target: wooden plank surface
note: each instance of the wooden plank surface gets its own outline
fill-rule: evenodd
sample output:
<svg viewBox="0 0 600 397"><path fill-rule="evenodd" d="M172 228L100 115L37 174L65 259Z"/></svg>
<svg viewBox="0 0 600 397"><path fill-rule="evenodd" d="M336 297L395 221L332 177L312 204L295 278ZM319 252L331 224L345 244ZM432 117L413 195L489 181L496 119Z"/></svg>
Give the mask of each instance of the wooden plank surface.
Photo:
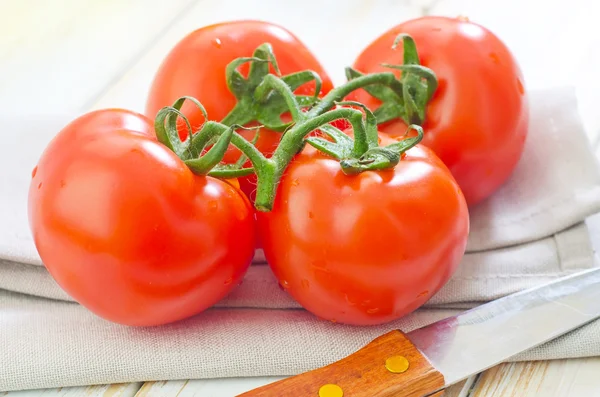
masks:
<svg viewBox="0 0 600 397"><path fill-rule="evenodd" d="M474 397L499 397L504 396L533 397L537 396L548 397L569 397L600 396L600 358L584 358L582 359L560 360L540 362L530 362L508 363L500 365L487 371L480 376L472 392L467 396Z"/></svg>
<svg viewBox="0 0 600 397"><path fill-rule="evenodd" d="M81 387L70 387L51 389L32 390L8 392L0 392L0 397L77 397L81 396L90 397L132 397L136 395L142 386L142 383L131 383L127 384L102 385Z"/></svg>
<svg viewBox="0 0 600 397"><path fill-rule="evenodd" d="M600 121L596 111L597 99L591 95L600 91L600 80L596 75L600 62L600 52L590 50L600 45L600 26L594 19L600 12L600 2L571 0L566 8L562 0L545 1L543 18L536 6L517 0L506 0L496 5L475 0L391 1L347 0L343 1L309 0L283 7L280 0L249 1L131 0L82 1L76 0L0 0L0 68L4 77L0 83L0 107L6 112L23 113L82 112L95 108L119 106L142 111L146 93L154 72L170 48L187 33L206 24L237 18L258 18L280 23L298 35L316 53L337 82L343 81L342 68L351 63L356 53L381 32L399 22L423 14L466 15L490 27L507 42L522 64L530 87L567 84L576 84L583 109L593 116L584 119L591 139L598 141ZM551 397L600 396L600 358L581 359L502 364L447 390L446 397L546 396ZM201 396L227 397L270 382L279 378L251 378L154 382L38 390L4 393L0 396L16 397L101 396L106 397L151 396Z"/></svg>

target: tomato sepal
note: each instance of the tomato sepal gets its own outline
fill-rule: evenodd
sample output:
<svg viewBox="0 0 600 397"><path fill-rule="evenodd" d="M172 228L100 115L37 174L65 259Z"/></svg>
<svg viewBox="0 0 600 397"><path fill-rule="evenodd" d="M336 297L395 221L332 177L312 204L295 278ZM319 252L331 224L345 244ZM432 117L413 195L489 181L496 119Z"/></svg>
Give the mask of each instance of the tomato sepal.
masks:
<svg viewBox="0 0 600 397"><path fill-rule="evenodd" d="M381 170L391 168L397 165L400 160L400 154L387 148L382 147L378 147L369 150L359 158L348 158L340 161L340 165L345 175L355 175L366 171Z"/></svg>
<svg viewBox="0 0 600 397"><path fill-rule="evenodd" d="M182 97L176 101L172 107L165 107L158 112L155 122L155 129L159 141L175 153L195 175L208 175L219 165L231 143L235 142L237 146L245 147L244 156L252 157L256 163L263 160L264 156L254 147L253 143L247 141L235 131L241 129L259 129L260 127L247 128L236 124L229 126L213 121L208 121L196 132L192 131L189 120L180 111L185 100L189 100L204 112L204 108L200 102L192 98ZM243 163L237 164L225 168L221 167L216 169L212 174L227 177L247 176L253 172L253 168L242 169ZM179 137L177 123L180 117L189 129L186 140L182 142ZM253 142L259 137L257 133ZM209 145L210 149L206 150Z"/></svg>
<svg viewBox="0 0 600 397"><path fill-rule="evenodd" d="M306 138L306 142L320 151L340 161L340 166L345 174L352 175L367 171L387 169L395 167L400 161L402 154L422 141L424 134L422 127L413 124L408 127L403 139L383 147L379 146L377 123L375 116L365 105L352 101L339 102L338 105L350 105L363 108L365 113L364 126L360 128L353 125L355 138L354 140L336 128L328 126L323 130L334 142L318 137L312 137ZM417 135L413 137L407 137L412 130L416 131Z"/></svg>
<svg viewBox="0 0 600 397"><path fill-rule="evenodd" d="M400 78L388 86L381 85L365 87L365 91L382 102L375 112L379 125L400 117L406 124L416 124L421 125L425 122L427 105L432 98L439 85L434 71L420 64L418 53L415 42L409 34L401 33L395 39L391 48L396 49L401 40L403 44L403 65L396 65L383 63L381 66L392 69L402 71ZM349 67L346 70L346 76L349 81L364 75L357 70Z"/></svg>
<svg viewBox="0 0 600 397"><path fill-rule="evenodd" d="M436 90L438 85L437 78L430 69L420 65L394 65L385 63L381 66L403 71L402 84L403 90L402 92L404 104L404 115L403 119L411 123L416 123L420 124L424 123L426 114L426 107ZM422 83L423 79L427 83Z"/></svg>
<svg viewBox="0 0 600 397"><path fill-rule="evenodd" d="M208 118L206 110L202 104L197 99L188 96L184 96L175 101L173 105L169 107L165 107L160 110L157 115L154 122L155 131L158 141L173 151L177 156L183 160L193 157L195 153L190 152L191 138L193 131L191 124L181 111L181 109L186 100L193 102L200 110L206 119ZM177 121L180 116L182 118L188 131L186 139L181 142L177 126Z"/></svg>
<svg viewBox="0 0 600 397"><path fill-rule="evenodd" d="M225 153L228 148L232 138L234 130L241 126L235 125L231 125L226 131L221 134L214 145L203 155L197 157L197 158L185 160L184 162L196 175L207 175L223 158ZM201 131L198 133L202 133L202 129Z"/></svg>
<svg viewBox="0 0 600 397"><path fill-rule="evenodd" d="M319 75L312 71L307 70L291 74L280 78L281 81L273 80L269 76L276 77L272 75L267 75L254 91L254 99L253 104L255 117L257 121L273 131L283 132L290 127L293 123L282 123L281 116L286 112L291 112L294 122L298 119L299 115L296 111L308 108L318 101L318 93L321 91L322 81ZM296 95L292 93L301 86L312 81L315 81L315 92L314 96ZM291 93L282 94L281 89L289 90L281 86L276 86L282 82L286 85Z"/></svg>
<svg viewBox="0 0 600 397"><path fill-rule="evenodd" d="M252 57L244 57L238 58L229 63L226 68L226 81L229 89L238 101L234 108L220 122L226 125L239 124L243 125L255 120L272 131L282 132L290 127L291 123L282 122L281 118L284 113L311 106L318 100L318 96L322 86L322 79L316 72L308 70L292 73L282 77L272 47L269 43L265 43L256 48ZM279 90L273 89L273 81L269 80L269 76L278 77L292 92L303 85L315 81L315 91L314 96L292 95L296 100L291 104L288 97L281 94ZM248 78L244 77L238 68L246 63L250 63ZM277 76L270 74L270 65L274 68Z"/></svg>

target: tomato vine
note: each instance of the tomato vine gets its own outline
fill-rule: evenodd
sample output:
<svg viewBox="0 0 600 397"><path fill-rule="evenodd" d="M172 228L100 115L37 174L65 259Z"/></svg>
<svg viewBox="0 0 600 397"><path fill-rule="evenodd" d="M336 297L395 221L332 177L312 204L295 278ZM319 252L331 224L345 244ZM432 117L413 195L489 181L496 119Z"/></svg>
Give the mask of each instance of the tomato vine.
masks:
<svg viewBox="0 0 600 397"><path fill-rule="evenodd" d="M258 179L255 206L260 211L269 212L272 207L278 183L288 165L306 143L339 160L343 173L350 174L394 167L400 160L402 154L419 143L423 137L422 123L425 117L425 107L437 87L437 80L433 71L418 64L418 57L414 43L408 35L400 35L394 43L403 40L406 65L386 65L404 72L399 80L392 72L373 73L363 75L351 68L347 69L348 81L318 99L322 79L313 71L303 71L284 76L269 73L271 67L279 74L277 62L270 45L266 43L258 47L251 57L238 58L229 64L226 71L228 87L238 100L237 104L221 122L207 121L195 134L180 108L186 100L192 101L207 118L203 105L191 97L182 97L172 106L161 109L156 116L155 125L159 141L171 148L195 173L220 177L237 177L255 173ZM283 133L280 143L269 159L234 130L252 121L258 122L263 126ZM377 124L396 117L406 120L409 126L405 139L380 148L377 137ZM362 87L382 101L382 106L373 113L365 106L356 102L344 102L344 98ZM237 165L218 165L230 143L237 147L252 164L252 168L241 168ZM329 124L340 119L348 120L352 127L354 139ZM301 85L315 81L315 94L311 96L295 95L294 91ZM181 142L177 130L177 118L182 118L188 129L188 137ZM250 63L248 76L244 77L237 69L245 63ZM317 129L327 135L329 139L307 136ZM289 112L293 121L283 124L281 115ZM416 130L417 136L407 136L410 130ZM349 105L353 107L336 107L336 105ZM210 150L202 154L211 145Z"/></svg>

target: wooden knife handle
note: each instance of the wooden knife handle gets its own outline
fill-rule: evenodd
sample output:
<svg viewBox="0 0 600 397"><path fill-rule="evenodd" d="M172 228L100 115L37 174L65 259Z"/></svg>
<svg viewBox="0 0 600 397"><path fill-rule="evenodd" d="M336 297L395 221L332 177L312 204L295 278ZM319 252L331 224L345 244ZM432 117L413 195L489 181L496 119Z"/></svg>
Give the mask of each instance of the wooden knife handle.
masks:
<svg viewBox="0 0 600 397"><path fill-rule="evenodd" d="M392 331L377 338L353 354L327 366L281 380L239 395L244 397L263 396L290 397L416 397L427 396L444 387L444 379L441 373L436 370L401 331Z"/></svg>

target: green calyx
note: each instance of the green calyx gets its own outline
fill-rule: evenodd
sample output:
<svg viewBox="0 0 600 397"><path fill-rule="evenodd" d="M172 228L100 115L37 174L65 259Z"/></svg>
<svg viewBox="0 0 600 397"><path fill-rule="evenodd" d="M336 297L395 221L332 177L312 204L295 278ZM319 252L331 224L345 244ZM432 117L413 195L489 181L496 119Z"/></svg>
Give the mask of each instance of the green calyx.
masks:
<svg viewBox="0 0 600 397"><path fill-rule="evenodd" d="M210 175L223 178L230 178L249 175L255 171L251 168L242 168L235 165L224 165L220 164L230 144L233 143L237 146L243 146L248 153L252 153L258 161L262 154L249 142L234 131L245 127L235 124L229 126L213 121L206 122L198 131L194 132L188 120L180 110L186 100L193 102L202 112L206 119L206 111L200 102L190 97L181 97L170 107L164 107L157 114L154 125L158 141L171 149L196 175ZM180 141L177 125L177 119L182 119L188 130L186 141Z"/></svg>
<svg viewBox="0 0 600 397"><path fill-rule="evenodd" d="M191 152L191 139L193 134L193 130L188 120L180 111L185 101L189 100L195 104L201 111L206 120L208 117L206 111L202 104L194 98L185 96L180 98L170 107L164 107L158 113L155 119L154 125L156 134L159 141L170 149L180 158L184 161L199 154ZM179 117L184 121L188 132L186 140L182 142L179 137L177 125L177 121Z"/></svg>
<svg viewBox="0 0 600 397"><path fill-rule="evenodd" d="M315 92L314 96L294 95L295 101L294 110L309 107L317 101L322 84L320 76L313 71L303 71L282 76L270 44L266 43L258 47L254 52L252 57L239 58L231 62L226 69L226 79L229 89L237 99L237 104L221 122L226 125L239 124L246 124L252 121L256 121L268 129L281 132L287 129L292 123L282 121L281 116L291 110L287 99L275 91L271 90L268 82L271 66L286 86L293 92L301 86L310 82L315 81ZM248 76L244 77L238 68L246 63L250 64Z"/></svg>
<svg viewBox="0 0 600 397"><path fill-rule="evenodd" d="M365 106L357 102L346 101L338 104L361 107L365 113L365 118L361 125L353 125L354 140L333 126L322 126L321 129L332 141L317 137L306 138L307 143L321 151L340 161L340 165L344 174L351 175L367 171L381 170L392 168L397 165L401 158L402 154L419 143L423 137L423 129L417 125L410 125L405 135L406 137L411 130L417 131L417 136L404 139L384 147L380 147L378 138L377 121L373 113Z"/></svg>
<svg viewBox="0 0 600 397"><path fill-rule="evenodd" d="M414 41L408 34L400 34L394 41L392 48L396 48L402 40L404 49L402 65L381 64L388 68L402 71L401 78L388 86L376 85L364 88L368 93L382 102L381 106L374 112L379 124L395 119L400 118L408 125L413 124L422 125L426 117L426 107L433 96L438 86L437 77L431 69L420 65L417 49ZM350 80L360 77L363 73L351 68L346 68L346 77Z"/></svg>
<svg viewBox="0 0 600 397"><path fill-rule="evenodd" d="M388 67L403 70L400 80L391 72L375 73L363 75L351 69L347 70L349 82L337 87L320 99L321 79L314 71L303 71L280 77L278 66L270 44L263 44L255 50L252 57L235 59L228 66L226 72L228 86L239 102L221 122L208 121L195 133L181 111L184 101L191 100L207 118L205 108L194 98L182 97L171 106L160 110L154 122L158 140L179 156L194 173L222 178L232 178L256 174L257 180L255 207L260 211L270 211L274 203L277 187L288 165L307 143L340 162L341 170L348 176L368 171L391 169L401 161L402 154L419 143L423 137L423 130L420 126L425 116L425 107L438 85L434 73L419 64L414 42L407 36L397 38L404 41L405 65ZM386 146L379 146L378 123L402 116L409 126L405 139ZM268 159L254 145L262 127L284 132L277 148ZM362 88L383 101L382 106L373 113L361 103L344 101L349 94ZM253 121L260 123L253 141L248 141L236 132L244 125ZM222 164L222 158L231 143L243 153L235 164ZM347 119L353 128L353 138L329 124L338 119ZM295 95L297 87L315 81L315 93L311 96ZM179 118L186 125L188 132L186 139L182 142L176 129ZM249 74L245 78L238 68L249 62ZM317 129L329 137L308 136ZM283 122L282 114L290 114L291 121ZM253 167L242 168L249 159ZM407 136L412 129L417 132L416 136ZM270 74L271 65L276 74Z"/></svg>

